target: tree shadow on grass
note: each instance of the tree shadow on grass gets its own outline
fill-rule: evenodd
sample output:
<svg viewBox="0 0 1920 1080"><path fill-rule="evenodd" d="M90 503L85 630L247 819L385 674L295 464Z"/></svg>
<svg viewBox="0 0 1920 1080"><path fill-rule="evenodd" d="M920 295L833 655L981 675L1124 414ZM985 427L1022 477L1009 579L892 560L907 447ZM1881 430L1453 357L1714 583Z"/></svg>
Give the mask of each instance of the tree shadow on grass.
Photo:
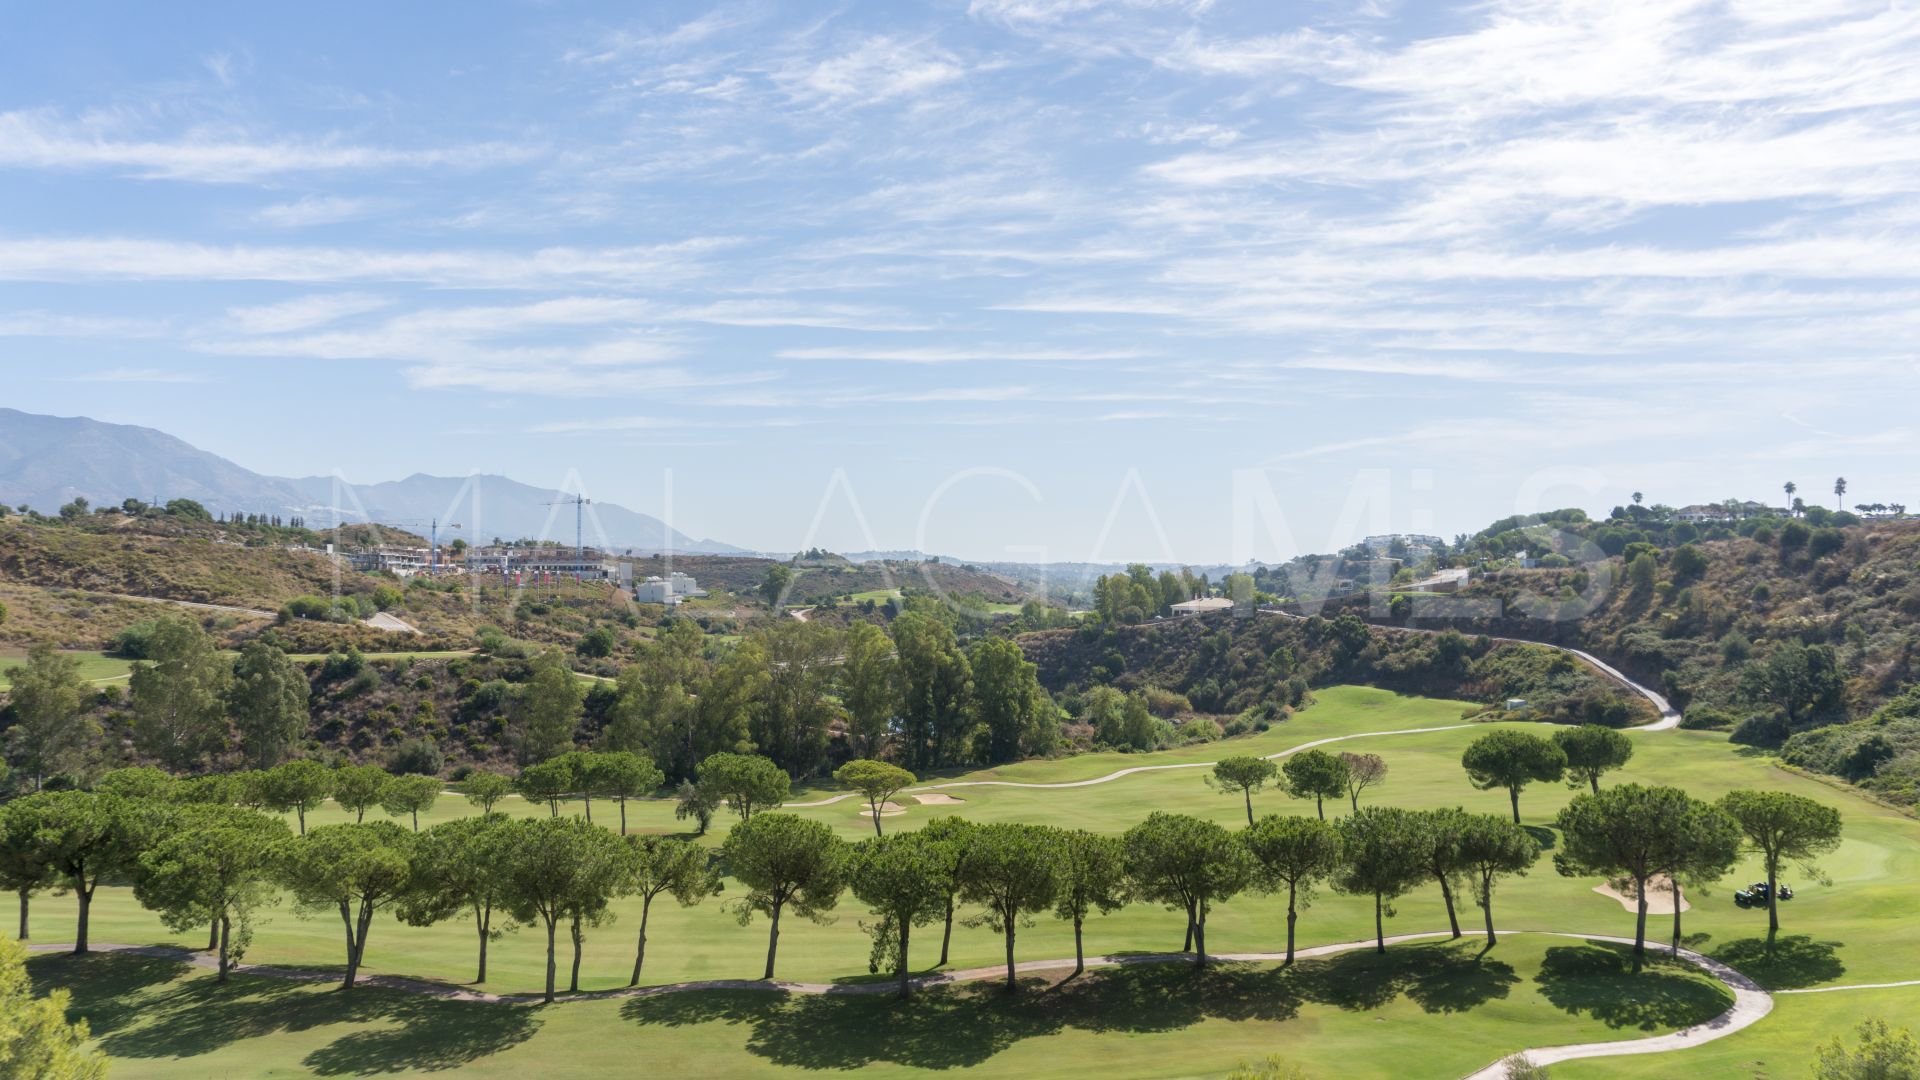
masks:
<svg viewBox="0 0 1920 1080"><path fill-rule="evenodd" d="M1551 827L1537 826L1523 826L1524 830L1536 841L1543 853L1553 850L1557 846L1558 835Z"/></svg>
<svg viewBox="0 0 1920 1080"><path fill-rule="evenodd" d="M1283 968L1270 964L1219 962L1203 970L1179 962L1122 964L1059 983L1041 978L1023 978L1019 995L1007 996L997 982L954 985L920 991L907 1003L886 995L814 995L725 992L670 994L632 999L621 1008L624 1018L639 1025L684 1026L714 1023L747 1026L746 1049L773 1064L810 1069L854 1069L879 1063L942 1070L979 1065L1026 1039L1077 1029L1097 1033L1154 1033L1180 1030L1207 1020L1283 1022L1294 1018L1306 1003L1357 1011L1379 1008L1403 996L1429 1012L1458 1012L1507 995L1519 978L1508 965L1450 945L1397 946L1386 955L1351 953Z"/></svg>
<svg viewBox="0 0 1920 1080"><path fill-rule="evenodd" d="M54 987L66 988L72 994L70 1012L87 1020L96 1037L119 1030L145 1015L147 989L175 981L190 971L190 963L183 958L149 956L128 952L115 952L76 957L65 954L32 956L27 963L28 971L39 992Z"/></svg>
<svg viewBox="0 0 1920 1080"><path fill-rule="evenodd" d="M302 1064L320 1075L368 1075L387 1072L452 1069L499 1052L531 1037L540 1025L531 1009L518 1006L453 1001L409 992L368 987L345 991L271 977L238 975L223 986L210 977L193 978L148 995L138 1002L138 1025L124 1025L102 1039L102 1049L119 1058L191 1058L249 1039L340 1025L369 1026L351 1031L308 1055Z"/></svg>
<svg viewBox="0 0 1920 1080"><path fill-rule="evenodd" d="M1591 942L1581 945L1548 948L1537 979L1543 996L1554 1005L1571 1014L1586 1013L1611 1028L1629 1028L1645 1031L1670 1031L1704 1022L1726 1010L1732 1002L1725 988L1700 976L1694 968L1683 961L1669 961L1649 951L1648 966L1636 975L1632 970L1631 947Z"/></svg>
<svg viewBox="0 0 1920 1080"><path fill-rule="evenodd" d="M1838 979L1847 972L1845 965L1838 957L1839 942L1818 942L1805 934L1769 938L1760 937L1730 940L1712 952L1713 956L1770 989L1788 989L1806 987Z"/></svg>

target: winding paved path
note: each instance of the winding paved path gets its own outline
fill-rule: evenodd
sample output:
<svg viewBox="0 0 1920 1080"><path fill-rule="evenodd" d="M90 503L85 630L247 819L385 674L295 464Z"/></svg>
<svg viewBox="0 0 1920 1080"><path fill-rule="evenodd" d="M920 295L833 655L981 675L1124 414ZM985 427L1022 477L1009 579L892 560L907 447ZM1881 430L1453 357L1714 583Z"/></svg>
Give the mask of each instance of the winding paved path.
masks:
<svg viewBox="0 0 1920 1080"><path fill-rule="evenodd" d="M1630 678L1612 666L1585 651L1564 646L1513 638L1496 638L1493 640L1551 648L1575 656L1648 701L1660 713L1657 720L1625 730L1645 732L1657 732L1677 729L1682 716L1662 695ZM1092 786L1147 772L1211 767L1217 762L1205 761L1131 767L1086 780L1050 783L990 780L941 782L905 789L902 794L937 791L946 788L990 786L1036 789L1066 789ZM1277 759L1320 746L1355 739L1383 736L1440 732L1473 727L1471 723L1430 727L1363 732L1324 738L1308 742L1265 756L1269 759ZM831 805L860 795L851 792L814 801L783 804L783 808L813 808ZM1412 627L1379 627L1409 633L1433 634L1438 631ZM1265 612L1293 619L1302 618L1287 612Z"/></svg>
<svg viewBox="0 0 1920 1080"><path fill-rule="evenodd" d="M1656 1053L1691 1048L1732 1034L1762 1020L1774 1007L1771 995L1738 971L1711 958L1683 948L1679 955L1722 983L1734 994L1734 1005L1708 1021L1672 1033L1645 1038L1528 1049L1496 1061L1471 1075L1465 1080L1500 1080L1510 1060L1523 1056L1539 1066L1579 1058ZM642 998L691 991L769 991L803 994L845 996L892 994L898 989L893 982L828 983L769 980L722 979L674 983L603 991L556 994L556 1002ZM359 984L465 1002L523 1004L540 1002L540 994L495 994L444 983L386 975L366 975ZM177 960L205 970L217 970L217 960L212 954L178 947L95 944L96 952L119 952ZM920 976L911 980L916 988L1001 979L1006 973L1004 964ZM233 972L311 983L330 983L340 979L337 972L263 965L239 965ZM1088 957L1089 968L1157 963L1192 962L1190 953L1159 953ZM1373 938L1298 949L1295 957L1306 960L1374 947ZM1531 935L1632 945L1632 938L1540 931L1503 931L1502 937ZM1210 953L1214 961L1276 963L1285 960L1284 952ZM1025 973L1071 969L1072 957L1020 962L1015 970ZM1447 931L1398 934L1386 938L1388 944L1448 938ZM29 951L46 953L71 950L71 944L35 944ZM1867 989L1863 986L1820 988L1824 990ZM1478 931L1465 931L1467 937L1483 936Z"/></svg>

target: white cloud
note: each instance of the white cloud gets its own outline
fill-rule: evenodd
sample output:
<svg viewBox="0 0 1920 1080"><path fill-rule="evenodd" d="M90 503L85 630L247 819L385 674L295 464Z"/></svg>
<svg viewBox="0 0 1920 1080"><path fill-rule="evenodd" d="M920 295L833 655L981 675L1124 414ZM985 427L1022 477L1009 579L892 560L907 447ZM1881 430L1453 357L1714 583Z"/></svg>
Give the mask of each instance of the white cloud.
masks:
<svg viewBox="0 0 1920 1080"><path fill-rule="evenodd" d="M100 371L62 377L59 381L79 383L124 384L201 384L211 381L203 373L172 369L118 367Z"/></svg>
<svg viewBox="0 0 1920 1080"><path fill-rule="evenodd" d="M256 223L275 228L296 228L344 222L363 218L383 205L379 200L341 196L320 196L308 195L292 202L272 204L256 210L250 217Z"/></svg>
<svg viewBox="0 0 1920 1080"><path fill-rule="evenodd" d="M244 334L277 334L312 328L355 315L376 311L389 305L390 301L382 297L358 293L306 295L271 304L229 308L224 322L235 331Z"/></svg>
<svg viewBox="0 0 1920 1080"><path fill-rule="evenodd" d="M774 73L774 81L796 100L835 105L869 106L900 97L916 96L964 77L965 68L954 55L925 42L906 41L886 36L870 36L846 51L821 59L804 58Z"/></svg>
<svg viewBox="0 0 1920 1080"><path fill-rule="evenodd" d="M472 169L525 162L540 153L537 148L494 143L442 148L403 149L357 145L332 139L296 139L254 140L236 132L196 129L172 138L152 138L130 130L120 117L109 115L72 120L46 110L0 112L0 167L48 169L117 169L142 178L214 182L252 182L290 173L393 169Z"/></svg>
<svg viewBox="0 0 1920 1080"><path fill-rule="evenodd" d="M868 361L910 364L935 364L1006 361L1035 362L1076 362L1139 359L1152 354L1136 350L1010 347L906 346L890 348L864 348L818 347L781 349L775 354L779 359Z"/></svg>

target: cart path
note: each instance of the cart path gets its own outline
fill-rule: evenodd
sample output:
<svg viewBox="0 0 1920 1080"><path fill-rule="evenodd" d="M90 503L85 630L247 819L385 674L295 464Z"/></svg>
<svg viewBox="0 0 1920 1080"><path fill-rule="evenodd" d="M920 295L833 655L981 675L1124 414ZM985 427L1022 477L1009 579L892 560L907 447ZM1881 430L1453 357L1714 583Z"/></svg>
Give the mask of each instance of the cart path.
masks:
<svg viewBox="0 0 1920 1080"><path fill-rule="evenodd" d="M1548 643L1515 638L1492 638L1497 641L1531 645L1553 649L1575 656L1648 701L1659 713L1657 720L1624 730L1643 732L1659 732L1675 730L1680 726L1681 714L1661 695L1584 650ZM991 786L1037 789L1064 789L1084 787L1110 782L1131 775L1155 771L1212 767L1217 762L1207 761L1131 767L1088 780L1046 783L1009 781L949 781L904 789L903 794L937 791L944 788ZM1465 723L1445 726L1364 732L1313 740L1264 757L1277 759L1317 747L1348 740L1381 736L1428 733L1463 729L1476 725ZM826 806L848 799L860 797L856 791L809 802L783 804L783 808L810 808ZM1417 627L1381 626L1377 628L1409 633L1432 634L1441 632ZM1292 613L1262 609L1266 613L1293 619L1303 618Z"/></svg>
<svg viewBox="0 0 1920 1080"><path fill-rule="evenodd" d="M949 788L990 786L1035 789L1062 789L1081 788L1110 782L1132 775L1157 771L1210 768L1218 762L1200 761L1130 767L1090 779L1062 782L1028 782L995 780L945 781L903 789L902 794L910 795L920 792L934 792ZM1475 727L1471 722L1451 725L1363 732L1322 738L1297 745L1263 756L1268 759L1279 759L1317 747L1348 740L1386 736L1441 732ZM862 798L859 792L849 792L811 802L782 804L782 809L822 807L853 798Z"/></svg>
<svg viewBox="0 0 1920 1080"><path fill-rule="evenodd" d="M1823 987L1776 990L1775 994L1815 994L1848 991L1890 989L1920 986L1920 980L1908 980L1894 982L1859 984Z"/></svg>
<svg viewBox="0 0 1920 1080"><path fill-rule="evenodd" d="M1561 651L1582 660L1654 706L1659 715L1658 720L1626 729L1647 732L1673 730L1679 727L1682 716L1663 695L1631 678L1610 664L1584 650L1560 644L1515 637L1488 636L1488 640L1496 642L1529 645ZM1440 629L1377 623L1368 623L1371 628L1408 633L1435 635L1446 632ZM1308 617L1278 609L1259 609L1261 613L1302 621Z"/></svg>
<svg viewBox="0 0 1920 1080"><path fill-rule="evenodd" d="M1689 1048L1730 1035L1763 1019L1774 1007L1771 995L1743 974L1709 957L1682 948L1679 958L1697 966L1733 992L1734 1004L1711 1020L1672 1033L1637 1039L1533 1048L1505 1057L1470 1075L1465 1080L1501 1080L1510 1059L1523 1055L1536 1064L1545 1065L1579 1058L1657 1053ZM555 995L556 1002L642 998L694 991L766 991L818 995L876 995L897 993L895 982L829 983L771 980L717 979ZM468 1002L502 1004L534 1004L542 999L539 993L495 994L435 981L386 975L364 975L357 984ZM215 955L182 947L94 944L94 952L119 952L181 961L203 970L218 970ZM913 977L915 988L1004 979L1007 970L1003 964ZM233 972L312 983L333 983L342 978L338 972L265 965L235 965ZM1156 963L1192 963L1192 956L1181 952L1087 957L1087 968ZM1373 938L1298 949L1295 958L1310 959L1376 947ZM1539 931L1501 931L1501 937L1530 935L1631 945L1631 937ZM1209 953L1215 961L1275 963L1285 960L1284 952ZM1070 970L1076 962L1071 958L1017 962L1016 971L1023 973ZM1447 930L1393 935L1385 939L1388 944L1449 938ZM71 944L33 944L28 951L42 953L69 951ZM1482 931L1465 931L1463 937L1482 937ZM1832 990L1868 988L1863 986L1822 988Z"/></svg>

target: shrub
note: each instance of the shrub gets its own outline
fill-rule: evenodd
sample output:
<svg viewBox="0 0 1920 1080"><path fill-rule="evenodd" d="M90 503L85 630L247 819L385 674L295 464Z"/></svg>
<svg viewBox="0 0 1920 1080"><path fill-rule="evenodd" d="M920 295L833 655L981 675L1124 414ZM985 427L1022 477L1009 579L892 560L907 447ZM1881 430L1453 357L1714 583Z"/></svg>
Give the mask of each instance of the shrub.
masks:
<svg viewBox="0 0 1920 1080"><path fill-rule="evenodd" d="M108 651L116 656L128 659L146 659L151 638L158 625L157 620L142 620L129 626L116 635L111 644Z"/></svg>
<svg viewBox="0 0 1920 1080"><path fill-rule="evenodd" d="M1816 559L1838 552L1845 546L1845 534L1838 528L1821 528L1812 533L1809 544L1809 554Z"/></svg>
<svg viewBox="0 0 1920 1080"><path fill-rule="evenodd" d="M335 681L355 677L362 674L366 662L364 656L357 648L349 647L346 652L330 654L323 663L319 677L324 681Z"/></svg>
<svg viewBox="0 0 1920 1080"><path fill-rule="evenodd" d="M1689 730L1725 730L1732 727L1738 722L1738 718L1732 713L1726 710L1709 706L1693 706L1685 709L1680 727Z"/></svg>
<svg viewBox="0 0 1920 1080"><path fill-rule="evenodd" d="M1789 736L1789 727L1785 712L1775 709L1750 715L1737 724L1729 738L1732 743L1768 748L1778 748Z"/></svg>
<svg viewBox="0 0 1920 1080"><path fill-rule="evenodd" d="M390 756L387 769L397 775L411 774L428 775L437 775L443 766L444 758L438 746L430 740L416 738L406 740L396 747Z"/></svg>

